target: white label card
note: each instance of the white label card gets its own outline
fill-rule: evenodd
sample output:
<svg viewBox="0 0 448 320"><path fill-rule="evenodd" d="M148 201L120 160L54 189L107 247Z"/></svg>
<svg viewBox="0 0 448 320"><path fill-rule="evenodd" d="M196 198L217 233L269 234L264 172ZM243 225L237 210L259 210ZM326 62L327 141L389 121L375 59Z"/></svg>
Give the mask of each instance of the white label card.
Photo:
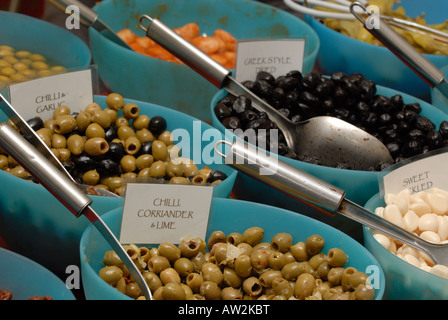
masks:
<svg viewBox="0 0 448 320"><path fill-rule="evenodd" d="M207 186L179 185L169 184L127 183L126 190L120 235L119 239L122 244L128 244L132 243L143 244L158 244L164 242L169 242L175 244L179 244L182 238L186 236L199 237L205 240L208 224L213 191L213 186Z"/></svg>
<svg viewBox="0 0 448 320"><path fill-rule="evenodd" d="M277 77L286 74L292 70L302 71L303 67L303 63L305 46L305 39L278 39L274 40L260 40L238 41L237 46L237 55L235 79L240 82L247 80L255 80L257 73L261 71L266 71Z"/></svg>
<svg viewBox="0 0 448 320"><path fill-rule="evenodd" d="M49 119L53 117L53 112L58 106L65 105L70 107L71 112L78 112L89 104L93 102L92 75L90 69L71 72L45 77L15 84L9 87L9 101L16 111L26 120L39 116L44 120Z"/></svg>
<svg viewBox="0 0 448 320"><path fill-rule="evenodd" d="M425 157L419 160L415 160L399 167L384 175L382 179L382 188L381 193L384 195L390 193L396 194L405 189L408 188L411 194L423 191L427 191L432 188L437 187L448 191L448 177L446 168L448 161L448 152L433 155L429 157Z"/></svg>

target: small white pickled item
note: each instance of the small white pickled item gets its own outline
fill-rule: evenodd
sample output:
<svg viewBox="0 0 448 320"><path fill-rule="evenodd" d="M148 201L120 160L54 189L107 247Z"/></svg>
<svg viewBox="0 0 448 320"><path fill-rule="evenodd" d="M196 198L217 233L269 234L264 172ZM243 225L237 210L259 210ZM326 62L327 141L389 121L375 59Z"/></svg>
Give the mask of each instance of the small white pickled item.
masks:
<svg viewBox="0 0 448 320"><path fill-rule="evenodd" d="M412 202L411 201L411 194L409 189L407 188L406 188L402 190L398 193L397 192L397 197L403 198L407 200L408 203Z"/></svg>
<svg viewBox="0 0 448 320"><path fill-rule="evenodd" d="M448 221L446 216L437 216L438 222L438 226L437 233L440 237L441 241L445 241L447 239L448 235Z"/></svg>
<svg viewBox="0 0 448 320"><path fill-rule="evenodd" d="M418 227L419 220L419 216L412 210L408 210L406 214L403 217L404 222L405 226L405 229L410 232L414 232Z"/></svg>
<svg viewBox="0 0 448 320"><path fill-rule="evenodd" d="M448 267L443 265L439 265L439 264L431 268L430 273L434 274L443 278L444 278L448 279Z"/></svg>
<svg viewBox="0 0 448 320"><path fill-rule="evenodd" d="M387 193L389 194L385 194L384 199L386 205L392 204L395 201L397 197L397 195L392 193Z"/></svg>
<svg viewBox="0 0 448 320"><path fill-rule="evenodd" d="M434 193L444 196L447 201L448 199L448 191L446 190L441 189L436 187L429 189L430 194L431 193Z"/></svg>
<svg viewBox="0 0 448 320"><path fill-rule="evenodd" d="M399 209L397 205L391 204L392 205L387 205L384 210L384 218L389 221L403 228L405 227L403 218Z"/></svg>
<svg viewBox="0 0 448 320"><path fill-rule="evenodd" d="M428 193L427 198L428 196L428 204L430 205L431 209L432 212L439 215L444 215L448 210L448 202L443 196L436 193Z"/></svg>
<svg viewBox="0 0 448 320"><path fill-rule="evenodd" d="M424 231L428 231L437 232L438 226L438 222L437 215L436 215L432 213L428 213L421 216L418 223L418 229L423 232Z"/></svg>
<svg viewBox="0 0 448 320"><path fill-rule="evenodd" d="M415 212L419 217L427 213L431 213L431 209L430 205L425 202L421 201L423 202L416 202L412 203L409 207L409 210L411 210Z"/></svg>
<svg viewBox="0 0 448 320"><path fill-rule="evenodd" d="M384 248L388 249L390 246L391 242L389 238L385 235L381 233L377 233L373 234L373 236Z"/></svg>
<svg viewBox="0 0 448 320"><path fill-rule="evenodd" d="M438 234L432 231L425 231L420 234L420 236L421 238L428 241L436 243L438 243L440 242L440 238Z"/></svg>
<svg viewBox="0 0 448 320"><path fill-rule="evenodd" d="M378 207L374 210L374 214L382 218L384 217L384 207Z"/></svg>
<svg viewBox="0 0 448 320"><path fill-rule="evenodd" d="M403 215L408 211L408 207L409 203L408 200L402 197L398 197L391 203L397 205L402 215Z"/></svg>
<svg viewBox="0 0 448 320"><path fill-rule="evenodd" d="M409 263L416 267L420 268L420 262L418 258L411 254L408 253L403 255L403 260L404 260Z"/></svg>

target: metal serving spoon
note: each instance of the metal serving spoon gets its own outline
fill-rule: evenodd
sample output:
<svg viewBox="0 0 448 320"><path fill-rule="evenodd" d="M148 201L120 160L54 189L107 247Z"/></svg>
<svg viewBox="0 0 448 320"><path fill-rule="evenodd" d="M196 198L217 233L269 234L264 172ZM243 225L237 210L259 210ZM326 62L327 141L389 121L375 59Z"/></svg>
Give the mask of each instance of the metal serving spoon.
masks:
<svg viewBox="0 0 448 320"><path fill-rule="evenodd" d="M118 195L102 188L96 188L92 189L92 186L87 185L76 182L74 179L55 155L35 132L4 97L0 93L0 108L10 119L35 147L39 151L60 171L64 174L82 191L87 194L91 194L96 193L100 196L111 197L119 197Z"/></svg>
<svg viewBox="0 0 448 320"><path fill-rule="evenodd" d="M236 139L232 142L222 140L215 143L215 151L225 158L225 163L243 173L268 185L273 188L330 216L335 216L337 212L348 218L385 234L424 252L434 263L448 266L448 244L440 244L429 242L406 230L376 215L368 210L345 198L345 191L288 164L271 155L267 156L263 151L252 146L240 139ZM223 145L228 147L226 151L221 150Z"/></svg>
<svg viewBox="0 0 448 320"><path fill-rule="evenodd" d="M230 76L232 73L183 38L167 26L157 19L153 19L146 15L142 15L139 20L140 26L146 33L146 35L170 52L218 88L224 88L230 93L236 96L244 95L250 98L254 107L260 111L266 112L270 119L275 122L285 137L288 147L298 155L316 157L323 165L335 167L341 164L346 165L356 170L368 170L375 167L381 163L392 163L393 159L385 145L373 136L353 125L338 118L326 116L315 117L305 121L294 123ZM144 25L143 20L149 20L149 25Z"/></svg>

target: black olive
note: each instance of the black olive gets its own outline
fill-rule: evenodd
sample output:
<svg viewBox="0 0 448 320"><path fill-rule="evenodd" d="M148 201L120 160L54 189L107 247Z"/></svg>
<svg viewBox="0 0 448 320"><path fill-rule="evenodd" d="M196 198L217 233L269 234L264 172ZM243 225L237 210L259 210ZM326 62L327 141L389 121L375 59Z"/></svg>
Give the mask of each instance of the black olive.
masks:
<svg viewBox="0 0 448 320"><path fill-rule="evenodd" d="M419 115L415 112L411 110L405 110L404 112L405 118L407 122L413 125L418 117Z"/></svg>
<svg viewBox="0 0 448 320"><path fill-rule="evenodd" d="M443 139L448 139L448 121L445 120L441 122L439 126L439 131L441 134Z"/></svg>
<svg viewBox="0 0 448 320"><path fill-rule="evenodd" d="M241 128L241 122L239 118L235 116L230 116L232 117L225 118L222 122L222 124L226 127L224 128L231 129L236 129Z"/></svg>
<svg viewBox="0 0 448 320"><path fill-rule="evenodd" d="M361 115L362 114L367 113L365 112L370 112L370 105L363 101L359 101L355 106L355 109L357 113Z"/></svg>
<svg viewBox="0 0 448 320"><path fill-rule="evenodd" d="M389 101L392 107L393 112L398 112L402 110L403 110L404 105L403 98L400 94L397 94L389 98Z"/></svg>
<svg viewBox="0 0 448 320"><path fill-rule="evenodd" d="M387 125L391 123L393 119L391 115L387 113L383 113L379 115L378 120L379 125Z"/></svg>
<svg viewBox="0 0 448 320"><path fill-rule="evenodd" d="M67 170L68 173L72 174L73 170L74 172L75 167L73 163L74 162L68 161L62 163L63 167Z"/></svg>
<svg viewBox="0 0 448 320"><path fill-rule="evenodd" d="M224 180L228 177L227 176L224 172L217 170L212 170L209 174L207 178L207 182L210 183L217 180Z"/></svg>
<svg viewBox="0 0 448 320"><path fill-rule="evenodd" d="M375 96L376 92L376 85L373 81L369 80L364 80L360 83L359 87L361 91L360 96L360 98L364 101L369 102Z"/></svg>
<svg viewBox="0 0 448 320"><path fill-rule="evenodd" d="M266 98L270 98L273 92L274 86L267 81L263 80L258 80L259 88L259 93L260 97Z"/></svg>
<svg viewBox="0 0 448 320"><path fill-rule="evenodd" d="M306 118L314 117L316 114L317 116L316 109L312 107L305 103L299 102L293 111L301 114Z"/></svg>
<svg viewBox="0 0 448 320"><path fill-rule="evenodd" d="M41 117L37 116L28 120L27 123L34 131L36 131L44 127L44 123Z"/></svg>
<svg viewBox="0 0 448 320"><path fill-rule="evenodd" d="M227 106L227 107L231 107L233 103L236 99L236 97L230 94L228 94L219 101L220 102Z"/></svg>
<svg viewBox="0 0 448 320"><path fill-rule="evenodd" d="M349 81L353 84L357 86L365 79L364 75L363 75L359 73L355 73L351 74L347 77Z"/></svg>
<svg viewBox="0 0 448 320"><path fill-rule="evenodd" d="M393 141L388 143L387 142L386 146L389 151L389 152L393 158L397 157L399 155L401 148L399 143L395 141Z"/></svg>
<svg viewBox="0 0 448 320"><path fill-rule="evenodd" d="M291 109L285 108L281 108L277 110L286 117L289 118L289 117L291 113Z"/></svg>
<svg viewBox="0 0 448 320"><path fill-rule="evenodd" d="M81 154L81 155L73 157L72 160L77 170L79 170L83 172L97 168L96 167L96 161L91 157L85 154Z"/></svg>
<svg viewBox="0 0 448 320"><path fill-rule="evenodd" d="M222 121L223 119L228 117L232 115L232 111L231 108L230 108L221 101L214 107L215 116L216 115L219 121Z"/></svg>
<svg viewBox="0 0 448 320"><path fill-rule="evenodd" d="M252 104L251 105L251 100L247 97L243 95L239 95L241 96L238 96L232 105L232 110L237 114L241 114L250 109Z"/></svg>
<svg viewBox="0 0 448 320"><path fill-rule="evenodd" d="M108 158L118 161L125 155L125 149L122 143L120 142L110 142L109 145L109 149L107 153L106 154Z"/></svg>
<svg viewBox="0 0 448 320"><path fill-rule="evenodd" d="M351 114L349 110L345 108L341 107L339 107L334 109L334 116L343 120L347 120L349 118Z"/></svg>
<svg viewBox="0 0 448 320"><path fill-rule="evenodd" d="M259 95L259 83L255 81L247 80L240 83L242 84L242 85L255 94Z"/></svg>
<svg viewBox="0 0 448 320"><path fill-rule="evenodd" d="M373 111L379 113L389 113L392 109L391 105L389 101L389 98L386 97L381 95L376 95L373 99L370 104L372 112Z"/></svg>
<svg viewBox="0 0 448 320"><path fill-rule="evenodd" d="M331 75L331 79L337 83L340 83L346 76L347 75L342 72L335 72Z"/></svg>
<svg viewBox="0 0 448 320"><path fill-rule="evenodd" d="M299 100L302 102L310 106L311 107L319 107L321 103L320 99L318 97L311 93L307 91L303 91L300 93Z"/></svg>
<svg viewBox="0 0 448 320"><path fill-rule="evenodd" d="M413 129L411 129L408 133L408 139L422 141L425 139L426 135L422 130L415 128Z"/></svg>
<svg viewBox="0 0 448 320"><path fill-rule="evenodd" d="M414 103L406 104L404 108L406 109L404 110L410 110L415 112L419 114L420 112L421 114L422 109L420 104L416 102Z"/></svg>
<svg viewBox="0 0 448 320"><path fill-rule="evenodd" d="M300 122L304 120L304 117L300 114L295 114L291 116L290 120L293 122Z"/></svg>
<svg viewBox="0 0 448 320"><path fill-rule="evenodd" d="M427 133L425 141L428 146L430 149L431 150L437 149L437 148L441 147L443 139L442 140L442 135L437 130L433 129L434 130L431 130Z"/></svg>
<svg viewBox="0 0 448 320"><path fill-rule="evenodd" d="M139 152L139 154L152 154L152 149L153 141L146 141L142 143Z"/></svg>
<svg viewBox="0 0 448 320"><path fill-rule="evenodd" d="M422 116L418 116L416 120L415 125L418 129L420 129L425 132L428 132L434 129L435 129L435 125L431 120L426 117Z"/></svg>
<svg viewBox="0 0 448 320"><path fill-rule="evenodd" d="M335 102L335 103L339 104L344 102L348 95L348 92L343 88L339 86L337 86L334 90L332 97Z"/></svg>
<svg viewBox="0 0 448 320"><path fill-rule="evenodd" d="M102 159L104 160L98 161L96 169L100 175L100 176L107 175L112 176L110 175L115 175L119 173L119 168L120 168L119 164L115 161L111 159Z"/></svg>
<svg viewBox="0 0 448 320"><path fill-rule="evenodd" d="M333 80L329 79L325 79L315 87L315 94L321 99L325 99L329 97L332 93L335 87L335 84Z"/></svg>
<svg viewBox="0 0 448 320"><path fill-rule="evenodd" d="M112 125L105 129L105 140L109 142L110 142L115 138L117 137L117 131L115 126L113 125Z"/></svg>
<svg viewBox="0 0 448 320"><path fill-rule="evenodd" d="M167 126L167 122L166 121L163 117L159 116L155 116L153 117L152 117L149 123L148 128L153 134L157 136L158 135L166 130Z"/></svg>
<svg viewBox="0 0 448 320"><path fill-rule="evenodd" d="M299 98L299 92L295 91L290 91L286 93L285 100L285 106L291 107L290 108L295 106L298 102Z"/></svg>
<svg viewBox="0 0 448 320"><path fill-rule="evenodd" d="M246 127L248 129L263 129L268 130L272 128L272 121L267 118L263 118L265 119L256 119L248 123Z"/></svg>
<svg viewBox="0 0 448 320"><path fill-rule="evenodd" d="M302 83L304 88L311 91L320 83L321 79L321 74L317 72L311 72L309 73L304 75L302 79Z"/></svg>
<svg viewBox="0 0 448 320"><path fill-rule="evenodd" d="M321 107L324 113L329 113L333 111L335 107L335 104L332 98L330 97L329 97L323 101L321 105Z"/></svg>
<svg viewBox="0 0 448 320"><path fill-rule="evenodd" d="M402 149L403 155L405 157L411 157L422 153L423 149L423 146L421 142L417 140L411 140L404 144L404 145Z"/></svg>
<svg viewBox="0 0 448 320"><path fill-rule="evenodd" d="M275 86L280 88L284 90L285 91L290 91L299 88L299 84L300 84L299 80L295 77L289 76L281 76L276 79Z"/></svg>
<svg viewBox="0 0 448 320"><path fill-rule="evenodd" d="M283 104L285 100L286 94L284 89L280 87L277 87L273 89L272 96L272 100L281 104ZM286 104L285 105L286 107Z"/></svg>
<svg viewBox="0 0 448 320"><path fill-rule="evenodd" d="M291 70L293 71L289 71L286 75L286 77L292 77L296 78L300 83L302 80L303 76L301 72L297 70Z"/></svg>
<svg viewBox="0 0 448 320"><path fill-rule="evenodd" d="M258 118L258 114L255 111L251 110L246 110L241 116L241 121L245 123L249 122Z"/></svg>
<svg viewBox="0 0 448 320"><path fill-rule="evenodd" d="M265 81L272 86L275 84L275 77L270 73L265 71L261 71L257 73L256 80L259 81Z"/></svg>
<svg viewBox="0 0 448 320"><path fill-rule="evenodd" d="M362 123L368 127L372 127L376 126L378 119L378 117L376 113L372 112L368 112L364 114L363 115L361 119Z"/></svg>

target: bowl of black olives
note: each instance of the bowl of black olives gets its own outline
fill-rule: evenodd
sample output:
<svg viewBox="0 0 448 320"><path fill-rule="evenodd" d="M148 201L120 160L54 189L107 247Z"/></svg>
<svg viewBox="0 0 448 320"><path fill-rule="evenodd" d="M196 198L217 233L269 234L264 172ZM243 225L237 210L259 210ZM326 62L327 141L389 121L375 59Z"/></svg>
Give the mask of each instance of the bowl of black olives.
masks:
<svg viewBox="0 0 448 320"><path fill-rule="evenodd" d="M319 221L294 212L258 203L233 199L213 198L211 206L211 217L205 237L194 235L187 236L177 242L142 244L136 243L126 244L127 253L137 259L154 300L357 300L381 300L386 289L382 268L369 252L359 243L346 234ZM82 279L86 300L124 300L143 299L142 294L116 254L95 228L88 227L83 234L79 245L82 264ZM117 208L105 214L104 219L115 234L119 233L123 209Z"/></svg>
<svg viewBox="0 0 448 320"><path fill-rule="evenodd" d="M231 192L237 173L222 162L214 161L213 153L203 151L210 141L203 139L203 134L208 133L220 136L220 132L204 122L175 110L148 103L125 99L120 94L112 93L106 96L94 96L94 101L77 113L72 113L67 106L60 106L53 111L53 117L44 121L32 118L28 120L36 132L58 157L76 181L91 186L92 207L100 215L122 205L124 201L124 190L127 182L140 181L147 183L175 183L203 185L213 185L213 197L228 197ZM33 259L58 274L64 274L66 266L79 265L78 244L82 233L89 223L86 218L74 216L24 169L19 166L10 156L2 152L0 158L3 170L0 170L0 181L3 186L8 186L0 196L0 235L11 249ZM118 197L107 197L96 195L100 187L115 193ZM172 162L179 157L178 165ZM0 120L7 121L7 117Z"/></svg>
<svg viewBox="0 0 448 320"><path fill-rule="evenodd" d="M317 72L303 74L297 71L291 71L287 75L275 77L265 72L258 73L256 79L241 83L267 101L294 122L299 122L318 115L328 115L340 118L361 128L380 139L388 148L395 162L432 150L446 146L448 141L448 116L430 104L407 94L377 85L360 74L347 75L338 71L328 76L324 76ZM328 182L346 191L347 198L361 205L365 204L373 195L379 192L378 181L378 173L387 166L383 164L368 171L353 170L346 166L328 167L319 164L319 159L304 157L299 157L289 150L279 131L278 140L267 143L265 135L260 140L269 152L270 145L275 146L279 159ZM234 136L235 128L243 132L247 129L276 129L275 124L267 118L266 114L256 111L251 105L251 101L243 97L235 97L222 90L216 94L211 102L212 125L219 129L227 135ZM265 203L291 209L297 208L298 202L267 186L241 174L237 179L233 194L238 198ZM302 208L301 213L310 211L310 215L335 223L335 218L329 218L309 208ZM344 229L353 224L341 217L342 221L338 224ZM362 236L362 230L357 226L358 233Z"/></svg>

